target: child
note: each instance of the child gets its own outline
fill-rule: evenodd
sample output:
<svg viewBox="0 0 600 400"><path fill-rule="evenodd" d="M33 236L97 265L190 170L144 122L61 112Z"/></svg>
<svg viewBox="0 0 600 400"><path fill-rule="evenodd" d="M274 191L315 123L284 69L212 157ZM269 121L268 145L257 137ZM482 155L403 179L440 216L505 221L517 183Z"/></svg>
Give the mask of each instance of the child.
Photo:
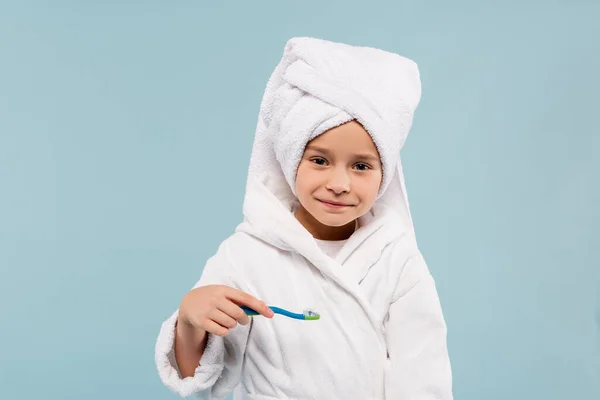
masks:
<svg viewBox="0 0 600 400"><path fill-rule="evenodd" d="M261 107L251 159L244 208L244 220L207 263L198 284L182 299L179 309L162 326L156 345L156 363L163 383L182 396L195 394L204 399L224 399L233 391L236 399L452 400L451 370L446 343L446 328L433 279L417 247L408 204L399 153L409 131L421 93L419 70L413 61L385 51L309 38L293 38L286 45L283 57L268 82ZM297 312L312 307L321 314L320 321L300 321L273 314L266 304ZM249 318L239 306L248 306L263 315Z"/></svg>

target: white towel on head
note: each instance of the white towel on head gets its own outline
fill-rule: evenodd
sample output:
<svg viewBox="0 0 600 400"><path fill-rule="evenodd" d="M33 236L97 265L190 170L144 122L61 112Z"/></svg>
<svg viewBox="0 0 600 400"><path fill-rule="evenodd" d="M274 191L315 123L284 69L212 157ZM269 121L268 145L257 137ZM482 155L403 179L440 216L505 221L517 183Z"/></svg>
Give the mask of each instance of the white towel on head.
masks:
<svg viewBox="0 0 600 400"><path fill-rule="evenodd" d="M383 175L378 201L394 208L405 220L410 231L414 234L400 157L400 151L412 125L413 116L421 98L421 85L418 67L414 61L396 54L373 48L355 46L318 39L304 37L290 39L286 44L282 58L269 79L262 101L249 168L249 179L259 178L268 173L270 182L287 181L288 193L279 193L281 197L295 194L295 180L297 168L307 143L327 130L352 120L360 122L370 134L379 152L382 163Z"/></svg>

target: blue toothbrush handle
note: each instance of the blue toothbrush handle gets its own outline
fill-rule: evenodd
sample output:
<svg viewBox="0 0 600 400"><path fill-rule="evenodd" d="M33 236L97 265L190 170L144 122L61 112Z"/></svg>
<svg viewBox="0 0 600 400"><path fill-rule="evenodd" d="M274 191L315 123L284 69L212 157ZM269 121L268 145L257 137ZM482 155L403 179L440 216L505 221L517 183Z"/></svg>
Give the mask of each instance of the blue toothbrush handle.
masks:
<svg viewBox="0 0 600 400"><path fill-rule="evenodd" d="M251 308L246 306L240 306L243 311L248 315L252 316L253 315L258 315L260 314Z"/></svg>
<svg viewBox="0 0 600 400"><path fill-rule="evenodd" d="M304 314L301 314L293 313L284 309L278 307L270 306L269 307L274 313L286 316L290 318L304 320L306 319ZM260 315L260 314L251 308L250 308L246 306L241 306L242 310L248 315Z"/></svg>
<svg viewBox="0 0 600 400"><path fill-rule="evenodd" d="M284 309L277 307L270 306L269 308L275 313L289 317L295 319L299 319L304 320L306 315L302 314L293 313Z"/></svg>

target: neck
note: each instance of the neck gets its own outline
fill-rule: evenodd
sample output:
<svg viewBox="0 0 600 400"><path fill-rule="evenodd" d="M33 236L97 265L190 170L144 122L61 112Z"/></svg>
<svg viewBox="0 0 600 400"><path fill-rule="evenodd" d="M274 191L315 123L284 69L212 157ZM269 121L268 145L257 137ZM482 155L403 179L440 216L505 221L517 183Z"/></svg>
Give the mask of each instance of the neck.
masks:
<svg viewBox="0 0 600 400"><path fill-rule="evenodd" d="M322 240L329 240L333 241L338 240L346 240L354 233L356 224L354 220L347 224L339 227L325 225L317 220L307 211L301 206L294 214L296 218L315 239Z"/></svg>

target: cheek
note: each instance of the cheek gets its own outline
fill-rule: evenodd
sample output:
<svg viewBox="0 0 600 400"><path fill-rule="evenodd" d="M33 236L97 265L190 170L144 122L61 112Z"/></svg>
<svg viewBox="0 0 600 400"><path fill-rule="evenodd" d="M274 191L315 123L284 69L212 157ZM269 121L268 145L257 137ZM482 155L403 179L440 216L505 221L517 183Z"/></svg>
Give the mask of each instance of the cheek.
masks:
<svg viewBox="0 0 600 400"><path fill-rule="evenodd" d="M381 175L375 176L370 179L366 179L360 183L359 188L360 186L360 194L363 202L372 204L376 200L381 184Z"/></svg>
<svg viewBox="0 0 600 400"><path fill-rule="evenodd" d="M311 171L302 164L298 168L295 185L296 191L298 197L305 195L307 191L310 191L311 186L311 182L315 180L311 177Z"/></svg>

